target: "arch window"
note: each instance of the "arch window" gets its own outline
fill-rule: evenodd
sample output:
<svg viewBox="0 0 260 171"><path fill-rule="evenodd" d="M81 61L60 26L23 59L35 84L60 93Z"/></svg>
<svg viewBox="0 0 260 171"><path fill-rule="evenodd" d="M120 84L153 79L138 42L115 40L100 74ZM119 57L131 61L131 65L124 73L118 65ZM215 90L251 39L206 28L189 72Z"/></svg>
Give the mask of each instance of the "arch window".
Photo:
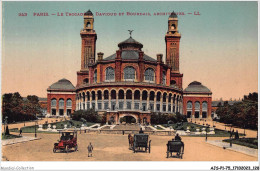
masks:
<svg viewBox="0 0 260 171"><path fill-rule="evenodd" d="M67 108L68 107L72 107L72 100L70 99L68 99L66 103Z"/></svg>
<svg viewBox="0 0 260 171"><path fill-rule="evenodd" d="M90 27L91 26L90 22L87 22L86 27Z"/></svg>
<svg viewBox="0 0 260 171"><path fill-rule="evenodd" d="M107 100L109 99L109 94L108 90L105 90L104 93L104 99Z"/></svg>
<svg viewBox="0 0 260 171"><path fill-rule="evenodd" d="M195 110L200 110L200 103L199 102L195 102Z"/></svg>
<svg viewBox="0 0 260 171"><path fill-rule="evenodd" d="M187 103L187 109L192 109L192 102L190 101L188 102Z"/></svg>
<svg viewBox="0 0 260 171"><path fill-rule="evenodd" d="M65 100L61 99L59 101L59 107L64 107L64 101Z"/></svg>
<svg viewBox="0 0 260 171"><path fill-rule="evenodd" d="M94 83L98 82L97 81L97 70L95 70L94 73Z"/></svg>
<svg viewBox="0 0 260 171"><path fill-rule="evenodd" d="M57 101L56 99L52 99L51 101L51 105L52 107L56 107Z"/></svg>
<svg viewBox="0 0 260 171"><path fill-rule="evenodd" d="M163 72L162 81L163 85L166 85L166 76L165 72Z"/></svg>
<svg viewBox="0 0 260 171"><path fill-rule="evenodd" d="M126 101L127 99L126 103L126 107L127 109L131 109L132 107L132 91L131 90L127 90L126 95Z"/></svg>
<svg viewBox="0 0 260 171"><path fill-rule="evenodd" d="M144 75L145 77L145 81L154 82L154 76L155 74L153 69L149 68L147 69L146 70Z"/></svg>
<svg viewBox="0 0 260 171"><path fill-rule="evenodd" d="M87 78L83 80L83 83L88 84L89 83L89 79Z"/></svg>
<svg viewBox="0 0 260 171"><path fill-rule="evenodd" d="M102 93L99 89L98 94L98 100L102 100Z"/></svg>
<svg viewBox="0 0 260 171"><path fill-rule="evenodd" d="M129 66L129 67L124 68L124 79L127 80L134 80L135 78L135 71L134 67Z"/></svg>
<svg viewBox="0 0 260 171"><path fill-rule="evenodd" d="M203 110L207 110L207 102L203 102L202 104L202 108Z"/></svg>
<svg viewBox="0 0 260 171"><path fill-rule="evenodd" d="M124 91L123 90L119 90L119 95L118 93L119 98L118 96L119 102L119 109L123 109L124 105Z"/></svg>
<svg viewBox="0 0 260 171"><path fill-rule="evenodd" d="M91 93L87 92L87 100L90 101L90 94Z"/></svg>
<svg viewBox="0 0 260 171"><path fill-rule="evenodd" d="M114 80L115 78L115 73L113 68L112 67L108 67L107 69L106 67L106 80Z"/></svg>

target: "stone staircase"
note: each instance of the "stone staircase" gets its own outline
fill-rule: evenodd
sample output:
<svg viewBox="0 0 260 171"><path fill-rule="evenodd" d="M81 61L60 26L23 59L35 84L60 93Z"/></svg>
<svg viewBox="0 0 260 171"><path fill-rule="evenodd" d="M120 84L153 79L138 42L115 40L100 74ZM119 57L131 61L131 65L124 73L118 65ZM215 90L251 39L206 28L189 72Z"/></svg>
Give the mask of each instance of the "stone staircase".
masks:
<svg viewBox="0 0 260 171"><path fill-rule="evenodd" d="M126 124L124 125L117 125L112 129L115 130L137 130L135 131L140 130L141 127L139 125L135 124L134 125L130 124Z"/></svg>

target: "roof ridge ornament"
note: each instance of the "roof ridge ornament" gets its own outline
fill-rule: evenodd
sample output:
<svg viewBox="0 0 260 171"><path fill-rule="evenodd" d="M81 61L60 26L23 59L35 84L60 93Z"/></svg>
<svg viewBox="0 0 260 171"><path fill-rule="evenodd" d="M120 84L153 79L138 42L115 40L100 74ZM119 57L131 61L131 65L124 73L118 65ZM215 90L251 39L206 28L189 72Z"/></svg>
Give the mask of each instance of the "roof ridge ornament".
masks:
<svg viewBox="0 0 260 171"><path fill-rule="evenodd" d="M131 38L133 37L131 35L134 30L128 30L130 35L130 39Z"/></svg>

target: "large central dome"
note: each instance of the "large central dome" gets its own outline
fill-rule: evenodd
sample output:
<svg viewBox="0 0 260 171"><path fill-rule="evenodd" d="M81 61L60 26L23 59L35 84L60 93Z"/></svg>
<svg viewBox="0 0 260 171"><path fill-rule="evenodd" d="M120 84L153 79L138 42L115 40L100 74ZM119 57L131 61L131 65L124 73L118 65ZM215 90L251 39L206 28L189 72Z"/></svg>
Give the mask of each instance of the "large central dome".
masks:
<svg viewBox="0 0 260 171"><path fill-rule="evenodd" d="M128 39L124 41L119 43L118 46L119 48L122 52L121 56L123 60L138 60L139 57L139 53L143 47L143 44L142 44L131 37L128 38ZM115 60L116 56L116 53L115 53L103 59L103 60L107 61L111 60ZM147 61L155 62L157 61L153 58L145 54L144 55L144 60Z"/></svg>
<svg viewBox="0 0 260 171"><path fill-rule="evenodd" d="M124 49L129 50L131 50L129 49L134 50L141 50L142 47L143 49L143 45L131 37L126 40L118 44L118 48L119 46L120 50L126 50Z"/></svg>

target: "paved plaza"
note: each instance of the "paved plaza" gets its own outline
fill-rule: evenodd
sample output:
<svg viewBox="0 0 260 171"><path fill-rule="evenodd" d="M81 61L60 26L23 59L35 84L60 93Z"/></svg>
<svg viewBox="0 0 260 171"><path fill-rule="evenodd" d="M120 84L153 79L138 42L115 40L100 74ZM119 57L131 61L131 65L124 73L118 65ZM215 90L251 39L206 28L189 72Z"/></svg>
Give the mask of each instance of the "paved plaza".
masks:
<svg viewBox="0 0 260 171"><path fill-rule="evenodd" d="M166 142L174 137L168 136L159 136L151 135L150 137L152 141L151 146L151 154L142 152L136 153L128 149L128 140L127 135L99 134L81 133L83 134L78 134L78 143L79 147L77 152L63 153L52 153L53 145L59 138L59 134L38 134L39 140L30 141L11 145L2 146L3 153L2 154L2 160L17 161L257 161L259 158L222 148L205 142L205 137L182 137L185 144L184 154L183 159L175 158L166 159ZM90 142L94 145L93 157L87 157L87 147ZM220 137L210 137L208 141L225 139ZM34 134L24 134L24 136L34 136Z"/></svg>

